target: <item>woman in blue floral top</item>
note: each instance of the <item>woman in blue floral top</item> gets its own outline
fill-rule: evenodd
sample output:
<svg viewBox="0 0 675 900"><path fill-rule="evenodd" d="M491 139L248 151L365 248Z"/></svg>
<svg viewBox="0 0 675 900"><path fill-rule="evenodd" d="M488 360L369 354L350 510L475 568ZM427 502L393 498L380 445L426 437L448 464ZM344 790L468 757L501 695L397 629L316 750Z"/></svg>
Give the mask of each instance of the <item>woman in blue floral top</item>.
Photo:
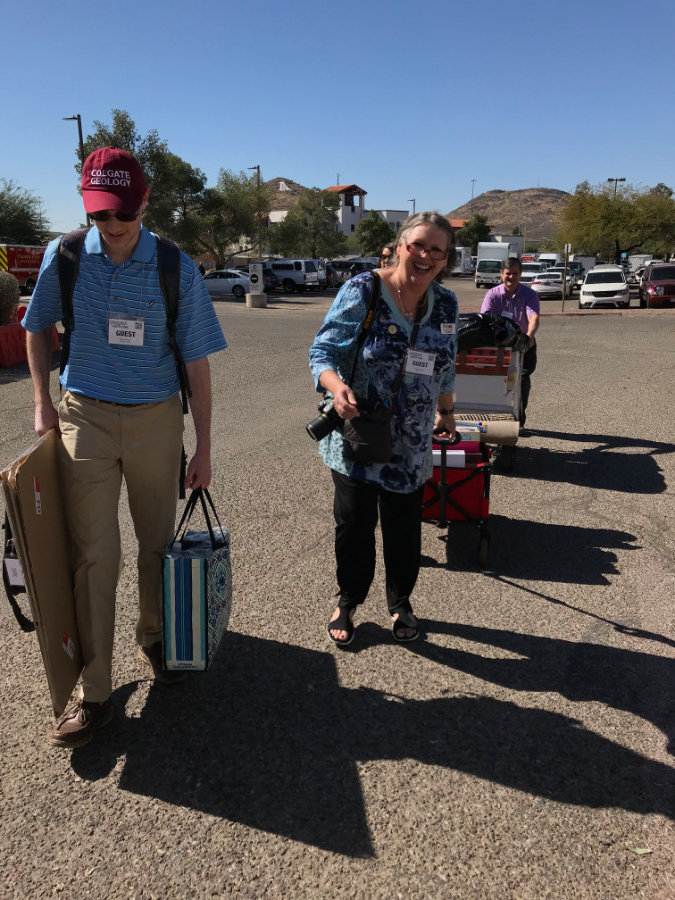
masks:
<svg viewBox="0 0 675 900"><path fill-rule="evenodd" d="M411 641L419 636L419 624L412 612L410 597L418 576L421 551L422 488L432 473L432 430L454 437L453 394L458 306L455 295L435 281L454 260L454 234L448 220L438 214L425 212L412 216L403 225L396 242L394 266L354 277L341 288L310 350L310 365L318 390L332 394L334 409L343 420L358 417L357 398L389 403L391 390L401 369L404 375L391 402L392 455L389 462L362 464L347 457L341 428L333 431L319 443L320 452L334 480L335 547L340 601L327 627L329 638L338 646L347 646L354 637L354 610L367 596L375 572L375 529L379 512L382 532L388 609L393 621L393 637L398 641ZM380 277L381 294L370 329L360 349L352 379L356 341L369 305L374 279ZM418 326L414 347L410 347L416 321Z"/></svg>

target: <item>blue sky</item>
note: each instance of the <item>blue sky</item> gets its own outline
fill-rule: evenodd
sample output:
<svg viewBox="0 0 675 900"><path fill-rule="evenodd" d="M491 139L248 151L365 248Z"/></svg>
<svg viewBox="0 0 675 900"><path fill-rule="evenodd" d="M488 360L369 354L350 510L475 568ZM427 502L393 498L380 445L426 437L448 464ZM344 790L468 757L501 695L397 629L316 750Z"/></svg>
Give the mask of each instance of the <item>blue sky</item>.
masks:
<svg viewBox="0 0 675 900"><path fill-rule="evenodd" d="M485 191L540 186L572 191L583 179L595 183L620 176L637 185L675 184L675 124L672 65L675 6L671 0L570 0L564 3L433 0L346 0L342 2L193 0L117 0L113 4L33 0L27 5L9 4L3 10L1 179L11 180L40 198L45 218L55 230L67 230L81 222L81 202L76 190L77 126L61 117L80 113L86 137L96 120L109 123L113 107L128 111L142 135L155 128L173 152L204 172L213 186L221 168L239 171L260 163L263 180L282 175L310 187L354 182L367 190L367 208L408 209L450 211L472 197Z"/></svg>

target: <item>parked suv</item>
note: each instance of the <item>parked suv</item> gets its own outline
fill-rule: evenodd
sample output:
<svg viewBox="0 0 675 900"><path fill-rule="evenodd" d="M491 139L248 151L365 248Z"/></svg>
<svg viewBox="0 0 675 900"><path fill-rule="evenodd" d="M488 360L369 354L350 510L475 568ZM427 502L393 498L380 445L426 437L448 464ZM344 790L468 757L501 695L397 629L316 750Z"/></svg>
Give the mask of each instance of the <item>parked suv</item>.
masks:
<svg viewBox="0 0 675 900"><path fill-rule="evenodd" d="M319 282L319 277L316 262L311 259L273 259L265 262L264 268L272 271L278 278L285 293L304 290L308 287L318 288Z"/></svg>
<svg viewBox="0 0 675 900"><path fill-rule="evenodd" d="M652 263L648 264L642 277L639 288L640 308L672 306L675 301L675 263Z"/></svg>
<svg viewBox="0 0 675 900"><path fill-rule="evenodd" d="M630 290L623 267L616 265L604 265L595 267L588 272L585 278L580 291L578 305L580 309L609 306L629 308L630 302Z"/></svg>
<svg viewBox="0 0 675 900"><path fill-rule="evenodd" d="M326 280L328 289L335 289L339 288L341 282L338 273L333 264L330 263L326 265Z"/></svg>
<svg viewBox="0 0 675 900"><path fill-rule="evenodd" d="M377 268L378 265L369 260L359 259L350 259L348 260L334 260L331 264L336 271L340 281L342 283L357 275Z"/></svg>

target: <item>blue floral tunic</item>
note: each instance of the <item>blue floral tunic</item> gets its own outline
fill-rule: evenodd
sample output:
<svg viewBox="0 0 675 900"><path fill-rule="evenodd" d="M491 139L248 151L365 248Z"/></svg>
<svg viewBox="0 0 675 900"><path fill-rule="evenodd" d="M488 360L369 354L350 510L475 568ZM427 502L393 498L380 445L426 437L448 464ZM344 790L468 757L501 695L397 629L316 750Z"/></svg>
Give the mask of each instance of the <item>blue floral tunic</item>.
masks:
<svg viewBox="0 0 675 900"><path fill-rule="evenodd" d="M336 429L319 443L319 450L326 465L337 472L393 492L408 493L422 486L432 473L431 439L439 393L452 393L454 387L458 307L455 294L433 281L427 292L427 311L421 322L414 349L435 354L433 376L405 374L398 392L392 402L392 431L393 455L389 462L363 465L343 457L343 435ZM351 387L357 397L386 402L407 351L413 327L402 315L382 280L380 298L373 322L362 347ZM310 349L310 367L319 391L319 377L326 370L334 370L348 384L351 375L356 341L368 308L374 277L371 273L363 273L345 283L337 295Z"/></svg>

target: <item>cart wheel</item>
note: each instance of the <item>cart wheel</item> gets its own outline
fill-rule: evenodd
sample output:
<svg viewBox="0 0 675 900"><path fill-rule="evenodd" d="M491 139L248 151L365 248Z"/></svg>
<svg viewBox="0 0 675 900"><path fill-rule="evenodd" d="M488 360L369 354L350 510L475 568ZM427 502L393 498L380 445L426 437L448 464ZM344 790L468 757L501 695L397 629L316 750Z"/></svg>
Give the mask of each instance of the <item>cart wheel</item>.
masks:
<svg viewBox="0 0 675 900"><path fill-rule="evenodd" d="M490 537L489 533L481 533L479 540L478 555L478 566L483 567L487 566Z"/></svg>

